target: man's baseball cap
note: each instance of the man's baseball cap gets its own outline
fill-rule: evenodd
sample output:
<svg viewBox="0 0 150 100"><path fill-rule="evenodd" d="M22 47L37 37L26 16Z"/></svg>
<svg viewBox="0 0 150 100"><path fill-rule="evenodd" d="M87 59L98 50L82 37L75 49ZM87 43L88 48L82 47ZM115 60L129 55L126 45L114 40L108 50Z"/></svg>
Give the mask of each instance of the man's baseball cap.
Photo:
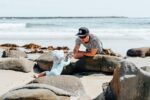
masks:
<svg viewBox="0 0 150 100"><path fill-rule="evenodd" d="M88 28L84 27L80 27L82 28L79 28L79 31L76 35L80 37L83 37L88 35L89 33L89 32Z"/></svg>

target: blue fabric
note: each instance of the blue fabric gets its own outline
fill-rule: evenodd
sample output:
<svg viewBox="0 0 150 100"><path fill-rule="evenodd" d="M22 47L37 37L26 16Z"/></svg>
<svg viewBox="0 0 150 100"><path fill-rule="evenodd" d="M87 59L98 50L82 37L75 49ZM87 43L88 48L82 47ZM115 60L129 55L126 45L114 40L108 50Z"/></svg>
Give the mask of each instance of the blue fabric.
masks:
<svg viewBox="0 0 150 100"><path fill-rule="evenodd" d="M68 65L69 63L70 65L70 58L69 58L66 60L64 56L64 52L60 50L55 50L51 53L53 53L53 65L51 71L45 71L47 76L53 76L60 75L63 69L63 67Z"/></svg>

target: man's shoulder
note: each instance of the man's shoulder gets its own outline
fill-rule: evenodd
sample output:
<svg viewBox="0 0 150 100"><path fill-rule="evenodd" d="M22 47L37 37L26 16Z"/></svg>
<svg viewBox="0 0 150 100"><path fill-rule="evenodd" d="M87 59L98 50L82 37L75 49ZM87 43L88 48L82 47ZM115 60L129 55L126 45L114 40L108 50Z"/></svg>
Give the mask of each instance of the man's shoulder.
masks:
<svg viewBox="0 0 150 100"><path fill-rule="evenodd" d="M76 38L75 42L76 40L76 43L81 43L81 40L78 38Z"/></svg>
<svg viewBox="0 0 150 100"><path fill-rule="evenodd" d="M98 40L98 37L97 36L93 34L89 34L91 38L92 41Z"/></svg>

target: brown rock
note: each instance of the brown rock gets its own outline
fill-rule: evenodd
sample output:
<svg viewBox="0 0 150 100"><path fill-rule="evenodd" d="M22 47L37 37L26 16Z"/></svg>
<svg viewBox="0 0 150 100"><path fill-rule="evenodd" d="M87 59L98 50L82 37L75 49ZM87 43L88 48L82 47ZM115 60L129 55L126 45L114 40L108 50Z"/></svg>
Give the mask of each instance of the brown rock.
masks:
<svg viewBox="0 0 150 100"><path fill-rule="evenodd" d="M21 47L25 47L27 49L37 49L41 48L41 46L33 43L29 43L31 44L27 44Z"/></svg>
<svg viewBox="0 0 150 100"><path fill-rule="evenodd" d="M0 46L7 47L20 47L18 45L14 44L7 43L5 44L1 44Z"/></svg>
<svg viewBox="0 0 150 100"><path fill-rule="evenodd" d="M34 80L29 83L30 84L36 83L45 84L56 87L65 91L69 93L70 95L75 96L81 96L86 94L83 86L79 78L75 77L76 76L65 75L62 75L58 76L51 76L41 77Z"/></svg>
<svg viewBox="0 0 150 100"><path fill-rule="evenodd" d="M14 89L11 90L3 95L2 95L0 100L69 100L72 98L70 97L77 98L72 100L91 100L89 96L87 96L85 92L82 84L79 78L78 78L74 76L50 76L48 77L44 77L38 78L32 81L28 84L24 86L18 87Z"/></svg>
<svg viewBox="0 0 150 100"><path fill-rule="evenodd" d="M30 72L32 69L34 65L34 62L31 61L24 58L1 58L0 61L0 69L7 70L12 70L24 72Z"/></svg>
<svg viewBox="0 0 150 100"><path fill-rule="evenodd" d="M40 50L35 50L37 49L30 51L31 52L26 52L27 54L40 53L44 53L44 51Z"/></svg>
<svg viewBox="0 0 150 100"><path fill-rule="evenodd" d="M48 50L52 51L53 50L54 50L53 46L48 46Z"/></svg>
<svg viewBox="0 0 150 100"><path fill-rule="evenodd" d="M13 47L14 48L7 49L4 51L3 52L2 57L11 57L16 58L20 57L27 58L27 54L23 51L17 49Z"/></svg>
<svg viewBox="0 0 150 100"><path fill-rule="evenodd" d="M29 84L22 87L19 87L15 89L11 90L5 94L1 97L2 99L0 100L70 100L69 97L70 99L69 95L70 96L67 92L62 90L55 87L44 84Z"/></svg>
<svg viewBox="0 0 150 100"><path fill-rule="evenodd" d="M133 48L128 50L127 52L127 56L134 57L145 57L150 56L150 47L142 47L140 48Z"/></svg>
<svg viewBox="0 0 150 100"><path fill-rule="evenodd" d="M113 78L109 85L108 86L105 90L104 95L105 93L105 99L108 100L110 99L108 98L113 98L113 100L149 100L150 98L150 77L149 68L145 67L142 68L142 69L135 66L133 63L125 61L123 61L120 63L120 67L117 67L114 72Z"/></svg>
<svg viewBox="0 0 150 100"><path fill-rule="evenodd" d="M77 61L75 65L76 71L79 72L87 72L91 71L96 72L102 72L100 71L104 72L108 72L113 73L114 69L118 66L119 66L119 62L121 59L117 57L113 56L110 56L97 54L96 56L92 57L84 57Z"/></svg>
<svg viewBox="0 0 150 100"><path fill-rule="evenodd" d="M114 52L110 49L103 48L103 51L104 55L116 56L117 57L123 57L119 54Z"/></svg>

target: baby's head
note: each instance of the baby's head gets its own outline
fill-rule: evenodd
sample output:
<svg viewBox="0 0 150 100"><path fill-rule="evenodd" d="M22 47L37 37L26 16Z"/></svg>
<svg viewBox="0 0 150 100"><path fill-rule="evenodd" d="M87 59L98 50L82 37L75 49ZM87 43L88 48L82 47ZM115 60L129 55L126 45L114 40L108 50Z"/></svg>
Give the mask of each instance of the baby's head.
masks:
<svg viewBox="0 0 150 100"><path fill-rule="evenodd" d="M53 62L58 63L59 63L63 60L65 55L64 56L64 51L62 50L54 50L53 52L52 50L53 58Z"/></svg>

